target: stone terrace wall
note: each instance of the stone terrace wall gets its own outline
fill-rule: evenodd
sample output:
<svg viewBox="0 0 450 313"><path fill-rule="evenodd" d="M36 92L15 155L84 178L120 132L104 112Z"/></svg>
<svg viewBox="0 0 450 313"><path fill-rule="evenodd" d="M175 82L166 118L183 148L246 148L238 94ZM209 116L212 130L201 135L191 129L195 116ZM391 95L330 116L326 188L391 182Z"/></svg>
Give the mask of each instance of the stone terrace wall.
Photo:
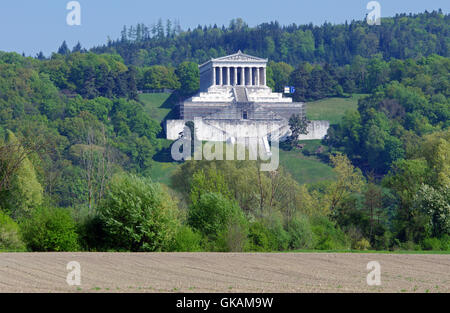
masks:
<svg viewBox="0 0 450 313"><path fill-rule="evenodd" d="M235 120L210 120L206 121L198 120L194 122L197 138L204 141L218 141L227 140L231 137L262 137L274 130L279 128L281 139L282 141L290 132L287 126L284 122L263 121ZM302 135L298 138L301 140L306 140L323 139L325 136L329 127L329 121L312 121L308 128L309 133L306 135ZM185 124L185 120L167 120L166 125L166 129L167 139L171 140L175 140L179 138L180 134L184 129Z"/></svg>
<svg viewBox="0 0 450 313"><path fill-rule="evenodd" d="M308 129L308 134L306 135L301 135L299 136L299 140L308 140L323 139L326 135L330 125L329 121L323 120L313 120L308 126L307 131Z"/></svg>

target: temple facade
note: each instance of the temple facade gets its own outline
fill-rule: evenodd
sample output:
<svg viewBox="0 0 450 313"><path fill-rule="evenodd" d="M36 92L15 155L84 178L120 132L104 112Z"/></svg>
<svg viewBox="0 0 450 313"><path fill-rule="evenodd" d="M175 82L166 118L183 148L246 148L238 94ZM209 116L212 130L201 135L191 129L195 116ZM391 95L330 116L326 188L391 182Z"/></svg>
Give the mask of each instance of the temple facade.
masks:
<svg viewBox="0 0 450 313"><path fill-rule="evenodd" d="M268 60L248 55L238 51L237 53L211 60L199 66L200 76L200 92L194 96L179 104L179 120L168 120L166 126L167 139L175 140L179 137L187 121L195 121L195 125L197 136L200 140L219 140L223 137L225 141L243 135L250 137L264 137L276 128L283 138L291 134L288 124L289 119L293 114L305 116L305 104L295 102L289 97L285 97L280 93L274 93L266 84L266 69Z"/></svg>
<svg viewBox="0 0 450 313"><path fill-rule="evenodd" d="M200 91L205 92L212 86L266 86L266 71L267 59L263 59L247 55L239 51L238 53L231 55L211 60L199 66L200 74Z"/></svg>

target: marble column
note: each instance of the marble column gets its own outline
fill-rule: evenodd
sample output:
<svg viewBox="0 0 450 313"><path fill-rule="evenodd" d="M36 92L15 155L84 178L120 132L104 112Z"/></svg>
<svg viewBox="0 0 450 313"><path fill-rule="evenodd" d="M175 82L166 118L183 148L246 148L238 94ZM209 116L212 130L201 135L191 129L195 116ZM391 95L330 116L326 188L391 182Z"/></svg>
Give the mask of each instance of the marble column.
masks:
<svg viewBox="0 0 450 313"><path fill-rule="evenodd" d="M212 84L213 86L216 85L216 69L213 65L212 70Z"/></svg>
<svg viewBox="0 0 450 313"><path fill-rule="evenodd" d="M249 67L249 85L252 86L253 84L253 67Z"/></svg>
<svg viewBox="0 0 450 313"><path fill-rule="evenodd" d="M245 86L245 68L243 67L241 67L241 84L239 85Z"/></svg>
<svg viewBox="0 0 450 313"><path fill-rule="evenodd" d="M235 66L233 70L234 72L234 76L233 85L236 86L237 84L237 78L238 78L237 74L238 68L236 67Z"/></svg>
<svg viewBox="0 0 450 313"><path fill-rule="evenodd" d="M258 67L254 70L256 70L255 73L256 76L255 81L255 85L258 86L259 86L260 76L260 72Z"/></svg>
<svg viewBox="0 0 450 313"><path fill-rule="evenodd" d="M226 85L229 85L227 86L231 85L230 69L230 67L227 67L226 76Z"/></svg>
<svg viewBox="0 0 450 313"><path fill-rule="evenodd" d="M222 67L219 67L219 85L222 86L223 84L223 74Z"/></svg>

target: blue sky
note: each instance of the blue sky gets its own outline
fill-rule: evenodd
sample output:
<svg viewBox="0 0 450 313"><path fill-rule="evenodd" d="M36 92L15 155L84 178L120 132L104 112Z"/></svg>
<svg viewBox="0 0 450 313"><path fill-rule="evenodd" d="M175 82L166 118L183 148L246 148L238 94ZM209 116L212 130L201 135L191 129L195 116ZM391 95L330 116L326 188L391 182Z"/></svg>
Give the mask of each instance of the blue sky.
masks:
<svg viewBox="0 0 450 313"><path fill-rule="evenodd" d="M22 52L33 56L40 51L48 55L59 47L63 40L67 40L69 47L73 47L78 41L86 48L105 43L109 35L113 39L118 38L123 25L134 25L139 22L150 25L156 22L159 18L179 21L183 29L206 24L228 25L232 18L242 17L251 27L263 22L276 20L283 24L303 24L308 23L321 24L325 21L336 23L363 18L368 11L365 7L370 0L283 0L279 1L253 0L93 0L78 0L81 5L81 26L69 26L65 23L68 12L65 7L70 0L0 0L0 50ZM446 0L377 0L381 5L381 16L392 16L398 13L412 13L441 8L446 14L450 10L450 1Z"/></svg>

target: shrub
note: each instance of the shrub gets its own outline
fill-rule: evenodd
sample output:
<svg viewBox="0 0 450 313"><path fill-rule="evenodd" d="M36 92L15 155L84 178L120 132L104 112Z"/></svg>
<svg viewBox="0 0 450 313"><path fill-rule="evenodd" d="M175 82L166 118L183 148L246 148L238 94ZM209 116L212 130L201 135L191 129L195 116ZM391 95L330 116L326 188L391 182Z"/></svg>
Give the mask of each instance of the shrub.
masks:
<svg viewBox="0 0 450 313"><path fill-rule="evenodd" d="M354 248L358 250L367 250L371 247L370 243L366 238L362 238L355 244Z"/></svg>
<svg viewBox="0 0 450 313"><path fill-rule="evenodd" d="M86 216L80 220L77 224L77 231L79 238L80 245L83 250L90 251L105 251L111 246L111 242L108 237L105 230L105 224L103 220L97 215L91 216Z"/></svg>
<svg viewBox="0 0 450 313"><path fill-rule="evenodd" d="M440 239L441 245L441 250L446 251L450 251L450 237L449 235L445 235Z"/></svg>
<svg viewBox="0 0 450 313"><path fill-rule="evenodd" d="M20 230L18 224L7 215L0 210L0 250L15 250L13 251L20 250L18 251L24 250L25 247L20 237Z"/></svg>
<svg viewBox="0 0 450 313"><path fill-rule="evenodd" d="M410 251L414 251L421 250L421 246L420 245L415 243L412 241L401 242L399 248L402 250Z"/></svg>
<svg viewBox="0 0 450 313"><path fill-rule="evenodd" d="M250 225L249 230L249 244L248 249L251 251L257 251L259 252L270 251L271 249L269 241L270 234L268 229L260 222L254 222Z"/></svg>
<svg viewBox="0 0 450 313"><path fill-rule="evenodd" d="M229 200L219 193L203 193L195 204L190 207L188 214L188 222L193 228L199 230L204 235L213 240L217 239L218 234L226 230L229 224L235 222L240 223L244 223L245 218L242 211L235 201Z"/></svg>
<svg viewBox="0 0 450 313"><path fill-rule="evenodd" d="M284 228L281 221L282 220L276 219L272 221L271 222L268 226L270 236L269 237L269 244L272 252L273 251L283 251L288 250L289 247L289 243L290 239L289 234Z"/></svg>
<svg viewBox="0 0 450 313"><path fill-rule="evenodd" d="M443 250L448 250L448 242L445 237L440 239L438 238L426 238L422 241L421 245L421 248L424 250L432 250L436 251Z"/></svg>
<svg viewBox="0 0 450 313"><path fill-rule="evenodd" d="M15 218L21 217L21 216L42 203L43 193L43 189L39 181L33 164L24 152L19 140L11 131L7 130L6 143L10 145L17 146L10 155L11 158L22 158L22 160L14 171L10 179L9 186L6 190L4 188L0 193L0 205ZM3 175L3 169L4 165L0 159L0 168ZM2 160L8 165L9 160Z"/></svg>
<svg viewBox="0 0 450 313"><path fill-rule="evenodd" d="M202 251L201 244L202 237L199 233L195 232L188 226L183 226L179 228L175 238L173 246L171 250L179 252L195 252Z"/></svg>
<svg viewBox="0 0 450 313"><path fill-rule="evenodd" d="M76 225L69 211L61 208L46 208L42 207L34 210L29 218L23 220L20 226L25 244L30 251L55 251L59 252L64 251L75 251L79 249L78 240L78 236L76 232Z"/></svg>
<svg viewBox="0 0 450 313"><path fill-rule="evenodd" d="M290 239L289 244L289 249L310 249L314 248L315 244L314 239L314 235L312 231L310 223L307 217L304 216L299 218L294 218L288 225L288 231Z"/></svg>
<svg viewBox="0 0 450 313"><path fill-rule="evenodd" d="M241 252L248 248L248 229L247 224L243 221L241 222L237 221L233 221L230 223L228 223L227 227L219 234L215 244L215 250L225 252Z"/></svg>
<svg viewBox="0 0 450 313"><path fill-rule="evenodd" d="M348 239L344 233L331 222L328 218L321 216L316 216L312 218L312 230L314 234L315 242L316 242L315 249L324 250L345 249L349 249L350 244Z"/></svg>
<svg viewBox="0 0 450 313"><path fill-rule="evenodd" d="M109 185L109 189L99 207L99 216L105 227L105 232L111 243L110 248L121 250L134 251L167 251L172 247L175 235L179 226L176 205L169 194L164 190L160 184L151 182L152 180L131 175L118 175L113 177Z"/></svg>
<svg viewBox="0 0 450 313"><path fill-rule="evenodd" d="M381 235L375 235L374 242L372 246L377 250L387 250L391 248L393 240L393 235L390 231L386 231Z"/></svg>
<svg viewBox="0 0 450 313"><path fill-rule="evenodd" d="M220 193L211 192L201 194L197 201L190 207L188 214L188 221L191 226L203 234L207 238L206 250L227 251L243 251L247 243L248 225L242 210L235 201L228 199Z"/></svg>

